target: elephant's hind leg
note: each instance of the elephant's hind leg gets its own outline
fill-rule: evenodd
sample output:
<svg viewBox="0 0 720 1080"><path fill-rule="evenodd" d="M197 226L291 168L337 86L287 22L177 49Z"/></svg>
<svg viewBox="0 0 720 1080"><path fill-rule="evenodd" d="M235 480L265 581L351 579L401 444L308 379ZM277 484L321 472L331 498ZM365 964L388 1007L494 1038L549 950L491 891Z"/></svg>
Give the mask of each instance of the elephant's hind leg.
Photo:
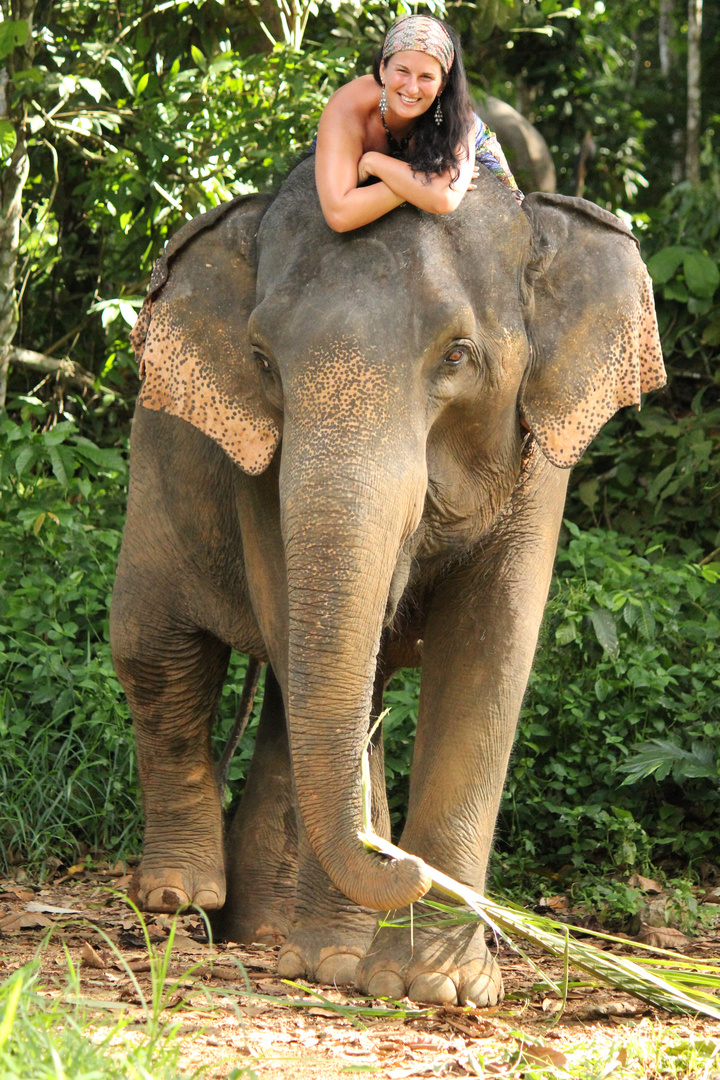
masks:
<svg viewBox="0 0 720 1080"><path fill-rule="evenodd" d="M146 823L142 860L134 875L129 896L146 911L172 912L189 903L210 911L221 907L225 899L225 883L221 808L214 775L210 733L231 650L208 633L192 628L180 628L167 612L126 607L117 589L113 612L113 650L116 669L128 699L133 717Z"/></svg>
<svg viewBox="0 0 720 1080"><path fill-rule="evenodd" d="M292 787L290 758L282 694L272 668L267 667L263 703L254 754L241 800L227 837L227 901L217 921L217 932L225 938L237 942L279 944L288 934L293 915L297 877L297 829Z"/></svg>

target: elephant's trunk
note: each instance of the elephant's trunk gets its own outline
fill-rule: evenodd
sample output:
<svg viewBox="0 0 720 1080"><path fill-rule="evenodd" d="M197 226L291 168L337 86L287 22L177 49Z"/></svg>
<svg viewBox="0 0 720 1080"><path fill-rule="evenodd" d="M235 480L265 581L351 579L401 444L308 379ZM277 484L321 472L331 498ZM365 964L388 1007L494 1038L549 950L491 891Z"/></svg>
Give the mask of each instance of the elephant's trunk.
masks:
<svg viewBox="0 0 720 1080"><path fill-rule="evenodd" d="M281 477L281 494L289 596L288 714L293 767L299 805L308 837L323 867L340 890L356 903L374 910L391 910L416 901L431 885L418 864L390 861L366 850L358 839L362 804L360 758L367 731L380 635L391 581L400 549L420 520L426 485L424 454L410 464L406 455L384 455L381 461L356 454L323 459L308 447L303 457L286 432Z"/></svg>

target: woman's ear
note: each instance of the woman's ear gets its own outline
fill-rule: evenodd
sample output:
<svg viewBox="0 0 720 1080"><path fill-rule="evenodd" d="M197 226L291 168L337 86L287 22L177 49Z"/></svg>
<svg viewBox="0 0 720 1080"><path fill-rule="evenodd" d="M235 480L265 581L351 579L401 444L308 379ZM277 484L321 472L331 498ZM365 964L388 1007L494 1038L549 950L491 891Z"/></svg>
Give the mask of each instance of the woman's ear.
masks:
<svg viewBox="0 0 720 1080"><path fill-rule="evenodd" d="M564 196L533 193L522 203L533 229L533 256L525 272L527 320L533 358L520 394L520 411L547 458L560 468L573 466L603 425L621 406L640 405L641 394L662 386L666 382L650 278L640 256L636 240L618 218L584 200Z"/></svg>
<svg viewBox="0 0 720 1080"><path fill-rule="evenodd" d="M386 67L385 60L381 60L379 67L379 73L382 85L384 86L385 81L385 77Z"/></svg>

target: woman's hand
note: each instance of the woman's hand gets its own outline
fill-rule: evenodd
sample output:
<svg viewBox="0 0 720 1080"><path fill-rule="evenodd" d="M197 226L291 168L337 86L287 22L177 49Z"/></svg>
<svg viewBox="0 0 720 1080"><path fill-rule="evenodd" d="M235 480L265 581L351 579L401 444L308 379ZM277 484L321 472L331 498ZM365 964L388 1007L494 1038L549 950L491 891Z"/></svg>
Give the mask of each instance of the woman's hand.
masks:
<svg viewBox="0 0 720 1080"><path fill-rule="evenodd" d="M472 179L473 181L478 178L479 174L479 167L476 163L473 168L472 175ZM467 190L475 190L477 185L472 182L468 186Z"/></svg>
<svg viewBox="0 0 720 1080"><path fill-rule="evenodd" d="M376 177L377 175L373 168L373 159L376 155L374 151L369 151L362 154L358 164L358 186L366 182L371 177Z"/></svg>

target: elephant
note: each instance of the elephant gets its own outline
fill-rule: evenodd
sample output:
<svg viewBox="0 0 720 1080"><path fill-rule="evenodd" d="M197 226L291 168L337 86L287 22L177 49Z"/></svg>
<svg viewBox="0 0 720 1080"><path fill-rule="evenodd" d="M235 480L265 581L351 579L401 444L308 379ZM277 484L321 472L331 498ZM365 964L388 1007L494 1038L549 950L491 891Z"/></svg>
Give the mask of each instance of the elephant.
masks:
<svg viewBox="0 0 720 1080"><path fill-rule="evenodd" d="M502 980L481 928L416 926L412 945L407 929L377 925L378 912L404 911L429 891L428 865L482 891L508 761L551 578L569 470L608 417L665 381L651 288L634 236L615 216L580 199L536 192L521 203L486 169L453 213L435 216L407 204L360 230L338 235L325 224L316 196L312 158L297 165L275 196L245 194L189 223L171 240L153 270L149 293L133 332L143 380L132 428L128 510L111 609L113 659L133 716L145 820L144 848L131 893L146 911L171 911L190 903L210 911L227 940L279 942L278 974L358 987L370 996L490 1005L502 997ZM388 859L361 844L361 754L387 685L398 668L422 667L407 816L399 846L420 859ZM231 647L269 665L254 757L236 816L224 838L221 801L214 781L210 733ZM375 731L370 762L373 828L390 837L380 729Z"/></svg>
<svg viewBox="0 0 720 1080"><path fill-rule="evenodd" d="M553 160L546 141L532 123L506 102L489 94L473 107L483 121L496 133L505 153L511 169L520 187L524 192L541 191L552 193L556 192L556 175Z"/></svg>

